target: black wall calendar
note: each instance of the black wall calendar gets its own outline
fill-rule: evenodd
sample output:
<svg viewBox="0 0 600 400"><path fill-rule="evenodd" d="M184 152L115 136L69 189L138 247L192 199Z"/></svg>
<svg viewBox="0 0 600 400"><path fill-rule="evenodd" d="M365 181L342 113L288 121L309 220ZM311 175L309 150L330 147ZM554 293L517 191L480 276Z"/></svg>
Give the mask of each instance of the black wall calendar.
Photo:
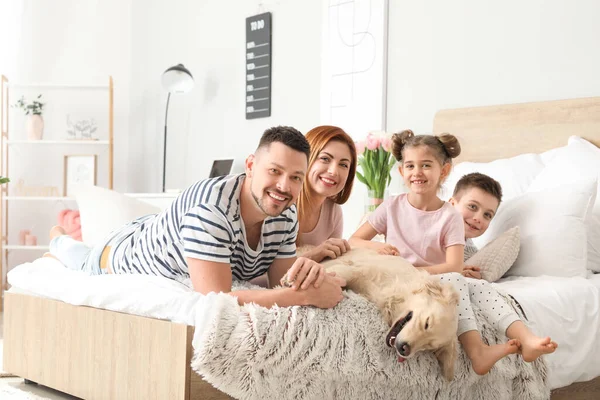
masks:
<svg viewBox="0 0 600 400"><path fill-rule="evenodd" d="M271 116L271 26L272 14L268 12L246 18L246 119L253 119Z"/></svg>

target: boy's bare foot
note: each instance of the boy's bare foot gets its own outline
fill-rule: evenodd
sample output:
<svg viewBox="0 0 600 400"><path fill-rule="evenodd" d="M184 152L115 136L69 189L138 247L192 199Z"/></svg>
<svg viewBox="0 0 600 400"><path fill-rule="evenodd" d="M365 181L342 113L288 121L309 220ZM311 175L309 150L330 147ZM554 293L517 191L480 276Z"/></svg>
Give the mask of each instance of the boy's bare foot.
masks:
<svg viewBox="0 0 600 400"><path fill-rule="evenodd" d="M536 336L530 336L521 341L521 346L520 350L524 361L529 362L535 361L539 357L544 354L548 354L552 353L557 349L558 345L556 342L551 341L550 337L541 338Z"/></svg>
<svg viewBox="0 0 600 400"><path fill-rule="evenodd" d="M49 235L51 240L58 236L65 235L66 235L66 231L60 226L53 226L50 231Z"/></svg>
<svg viewBox="0 0 600 400"><path fill-rule="evenodd" d="M510 354L514 354L518 352L520 343L517 339L512 339L505 343L490 346L483 344L467 353L471 360L473 369L478 375L484 375L488 373L497 361Z"/></svg>

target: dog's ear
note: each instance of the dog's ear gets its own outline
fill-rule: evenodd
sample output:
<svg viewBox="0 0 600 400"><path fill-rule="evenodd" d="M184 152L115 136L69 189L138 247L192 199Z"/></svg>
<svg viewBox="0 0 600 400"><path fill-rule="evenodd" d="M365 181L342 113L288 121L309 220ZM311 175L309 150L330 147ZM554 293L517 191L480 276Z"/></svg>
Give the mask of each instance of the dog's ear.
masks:
<svg viewBox="0 0 600 400"><path fill-rule="evenodd" d="M380 307L379 307L386 323L390 326L394 323L396 318L399 314L399 307L404 301L404 297L397 295L392 295L387 297L386 297Z"/></svg>
<svg viewBox="0 0 600 400"><path fill-rule="evenodd" d="M412 293L418 293L426 290L428 294L437 300L445 302L451 305L458 305L459 297L452 285L448 283L440 283L436 278L432 277L426 281L423 287L416 290Z"/></svg>
<svg viewBox="0 0 600 400"><path fill-rule="evenodd" d="M448 382L454 379L455 363L457 358L456 349L457 347L455 339L448 343L448 344L436 351L434 353L439 363L444 377Z"/></svg>
<svg viewBox="0 0 600 400"><path fill-rule="evenodd" d="M459 302L459 296L458 294L452 285L448 283L441 284L442 287L441 294L442 297L448 304L457 306Z"/></svg>

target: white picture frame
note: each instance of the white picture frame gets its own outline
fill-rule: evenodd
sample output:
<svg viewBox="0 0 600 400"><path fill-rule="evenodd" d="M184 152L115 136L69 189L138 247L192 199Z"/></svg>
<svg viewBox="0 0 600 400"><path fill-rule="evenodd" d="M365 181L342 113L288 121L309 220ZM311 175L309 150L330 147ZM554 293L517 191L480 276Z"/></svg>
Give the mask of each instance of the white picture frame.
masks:
<svg viewBox="0 0 600 400"><path fill-rule="evenodd" d="M64 155L64 196L68 197L72 195L72 191L75 186L92 186L96 185L97 175L97 155L93 154L94 155Z"/></svg>

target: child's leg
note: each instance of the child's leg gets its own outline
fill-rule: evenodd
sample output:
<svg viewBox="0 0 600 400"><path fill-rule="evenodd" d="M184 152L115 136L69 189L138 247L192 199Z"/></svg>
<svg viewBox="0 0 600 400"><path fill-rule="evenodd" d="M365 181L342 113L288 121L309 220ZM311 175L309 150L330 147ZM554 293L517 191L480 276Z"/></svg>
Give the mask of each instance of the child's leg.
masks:
<svg viewBox="0 0 600 400"><path fill-rule="evenodd" d="M82 242L76 240L65 234L65 230L57 225L50 230L50 237L51 239L49 249L50 256L56 259L68 268L81 271L92 249Z"/></svg>
<svg viewBox="0 0 600 400"><path fill-rule="evenodd" d="M515 354L518 350L518 340L511 340L506 343L489 346L484 343L478 331L469 296L469 288L466 280L461 274L457 273L439 274L440 281L444 283L451 283L459 295L458 312L458 337L467 355L471 361L473 369L477 374L482 375L488 373L489 371L497 361L509 354Z"/></svg>
<svg viewBox="0 0 600 400"><path fill-rule="evenodd" d="M540 355L554 352L557 347L556 343L551 341L550 337L541 338L532 333L520 319L517 314L501 295L496 291L494 287L485 280L481 280L466 278L469 288L469 293L472 300L485 314L489 322L492 322L496 330L503 333L510 339L515 339L519 340L522 355L524 360L529 362L537 359Z"/></svg>

